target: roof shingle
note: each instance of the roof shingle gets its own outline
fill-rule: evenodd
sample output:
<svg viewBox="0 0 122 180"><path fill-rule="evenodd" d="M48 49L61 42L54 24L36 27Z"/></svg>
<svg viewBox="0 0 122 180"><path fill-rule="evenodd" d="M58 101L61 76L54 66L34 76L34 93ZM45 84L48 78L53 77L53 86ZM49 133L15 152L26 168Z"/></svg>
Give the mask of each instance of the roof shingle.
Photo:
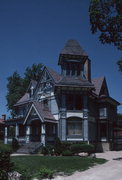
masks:
<svg viewBox="0 0 122 180"><path fill-rule="evenodd" d="M76 40L68 40L66 44L65 45L64 49L62 50L60 54L66 54L73 55L88 56L86 53L79 44Z"/></svg>

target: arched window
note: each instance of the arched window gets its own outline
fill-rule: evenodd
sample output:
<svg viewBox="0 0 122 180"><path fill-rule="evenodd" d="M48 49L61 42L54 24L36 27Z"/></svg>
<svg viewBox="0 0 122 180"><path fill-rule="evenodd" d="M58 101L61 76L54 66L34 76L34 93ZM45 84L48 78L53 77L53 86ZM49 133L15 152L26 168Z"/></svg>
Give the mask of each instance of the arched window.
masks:
<svg viewBox="0 0 122 180"><path fill-rule="evenodd" d="M82 119L77 117L71 117L67 119L67 136L82 136Z"/></svg>

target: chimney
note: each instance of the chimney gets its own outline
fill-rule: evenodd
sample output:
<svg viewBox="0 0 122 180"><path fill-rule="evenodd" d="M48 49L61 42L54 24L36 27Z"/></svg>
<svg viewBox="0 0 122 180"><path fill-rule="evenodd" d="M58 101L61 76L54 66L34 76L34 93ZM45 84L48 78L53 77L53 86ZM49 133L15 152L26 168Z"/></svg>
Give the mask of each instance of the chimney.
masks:
<svg viewBox="0 0 122 180"><path fill-rule="evenodd" d="M3 120L6 120L6 114L3 114L2 117Z"/></svg>
<svg viewBox="0 0 122 180"><path fill-rule="evenodd" d="M86 59L86 61L84 65L84 68L86 79L91 82L91 61L88 59Z"/></svg>

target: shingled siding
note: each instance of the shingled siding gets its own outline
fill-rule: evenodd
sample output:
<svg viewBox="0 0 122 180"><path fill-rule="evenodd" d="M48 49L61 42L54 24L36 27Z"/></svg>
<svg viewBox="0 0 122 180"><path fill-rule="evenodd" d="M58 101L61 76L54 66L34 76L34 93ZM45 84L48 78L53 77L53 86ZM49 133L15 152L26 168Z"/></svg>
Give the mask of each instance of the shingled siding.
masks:
<svg viewBox="0 0 122 180"><path fill-rule="evenodd" d="M93 122L89 121L89 126L88 124L89 128L89 141L94 141L92 142L96 141L96 134L97 136L96 127L96 122Z"/></svg>

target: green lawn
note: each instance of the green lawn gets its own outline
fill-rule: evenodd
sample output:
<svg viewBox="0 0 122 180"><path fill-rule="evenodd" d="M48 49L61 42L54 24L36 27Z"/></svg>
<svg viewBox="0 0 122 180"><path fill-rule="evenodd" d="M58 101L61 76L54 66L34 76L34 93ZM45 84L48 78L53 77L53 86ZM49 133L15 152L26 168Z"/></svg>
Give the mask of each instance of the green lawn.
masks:
<svg viewBox="0 0 122 180"><path fill-rule="evenodd" d="M80 157L76 156L66 157L62 156L58 157L48 156L14 156L16 157L11 157L11 161L14 162L15 166L15 168L14 169L23 174L30 174L33 176L37 173L38 173L40 169L45 167L56 172L63 172L66 174L70 174L76 171L83 171L96 164L101 164L106 162L106 160L105 159L101 159L86 157Z"/></svg>

